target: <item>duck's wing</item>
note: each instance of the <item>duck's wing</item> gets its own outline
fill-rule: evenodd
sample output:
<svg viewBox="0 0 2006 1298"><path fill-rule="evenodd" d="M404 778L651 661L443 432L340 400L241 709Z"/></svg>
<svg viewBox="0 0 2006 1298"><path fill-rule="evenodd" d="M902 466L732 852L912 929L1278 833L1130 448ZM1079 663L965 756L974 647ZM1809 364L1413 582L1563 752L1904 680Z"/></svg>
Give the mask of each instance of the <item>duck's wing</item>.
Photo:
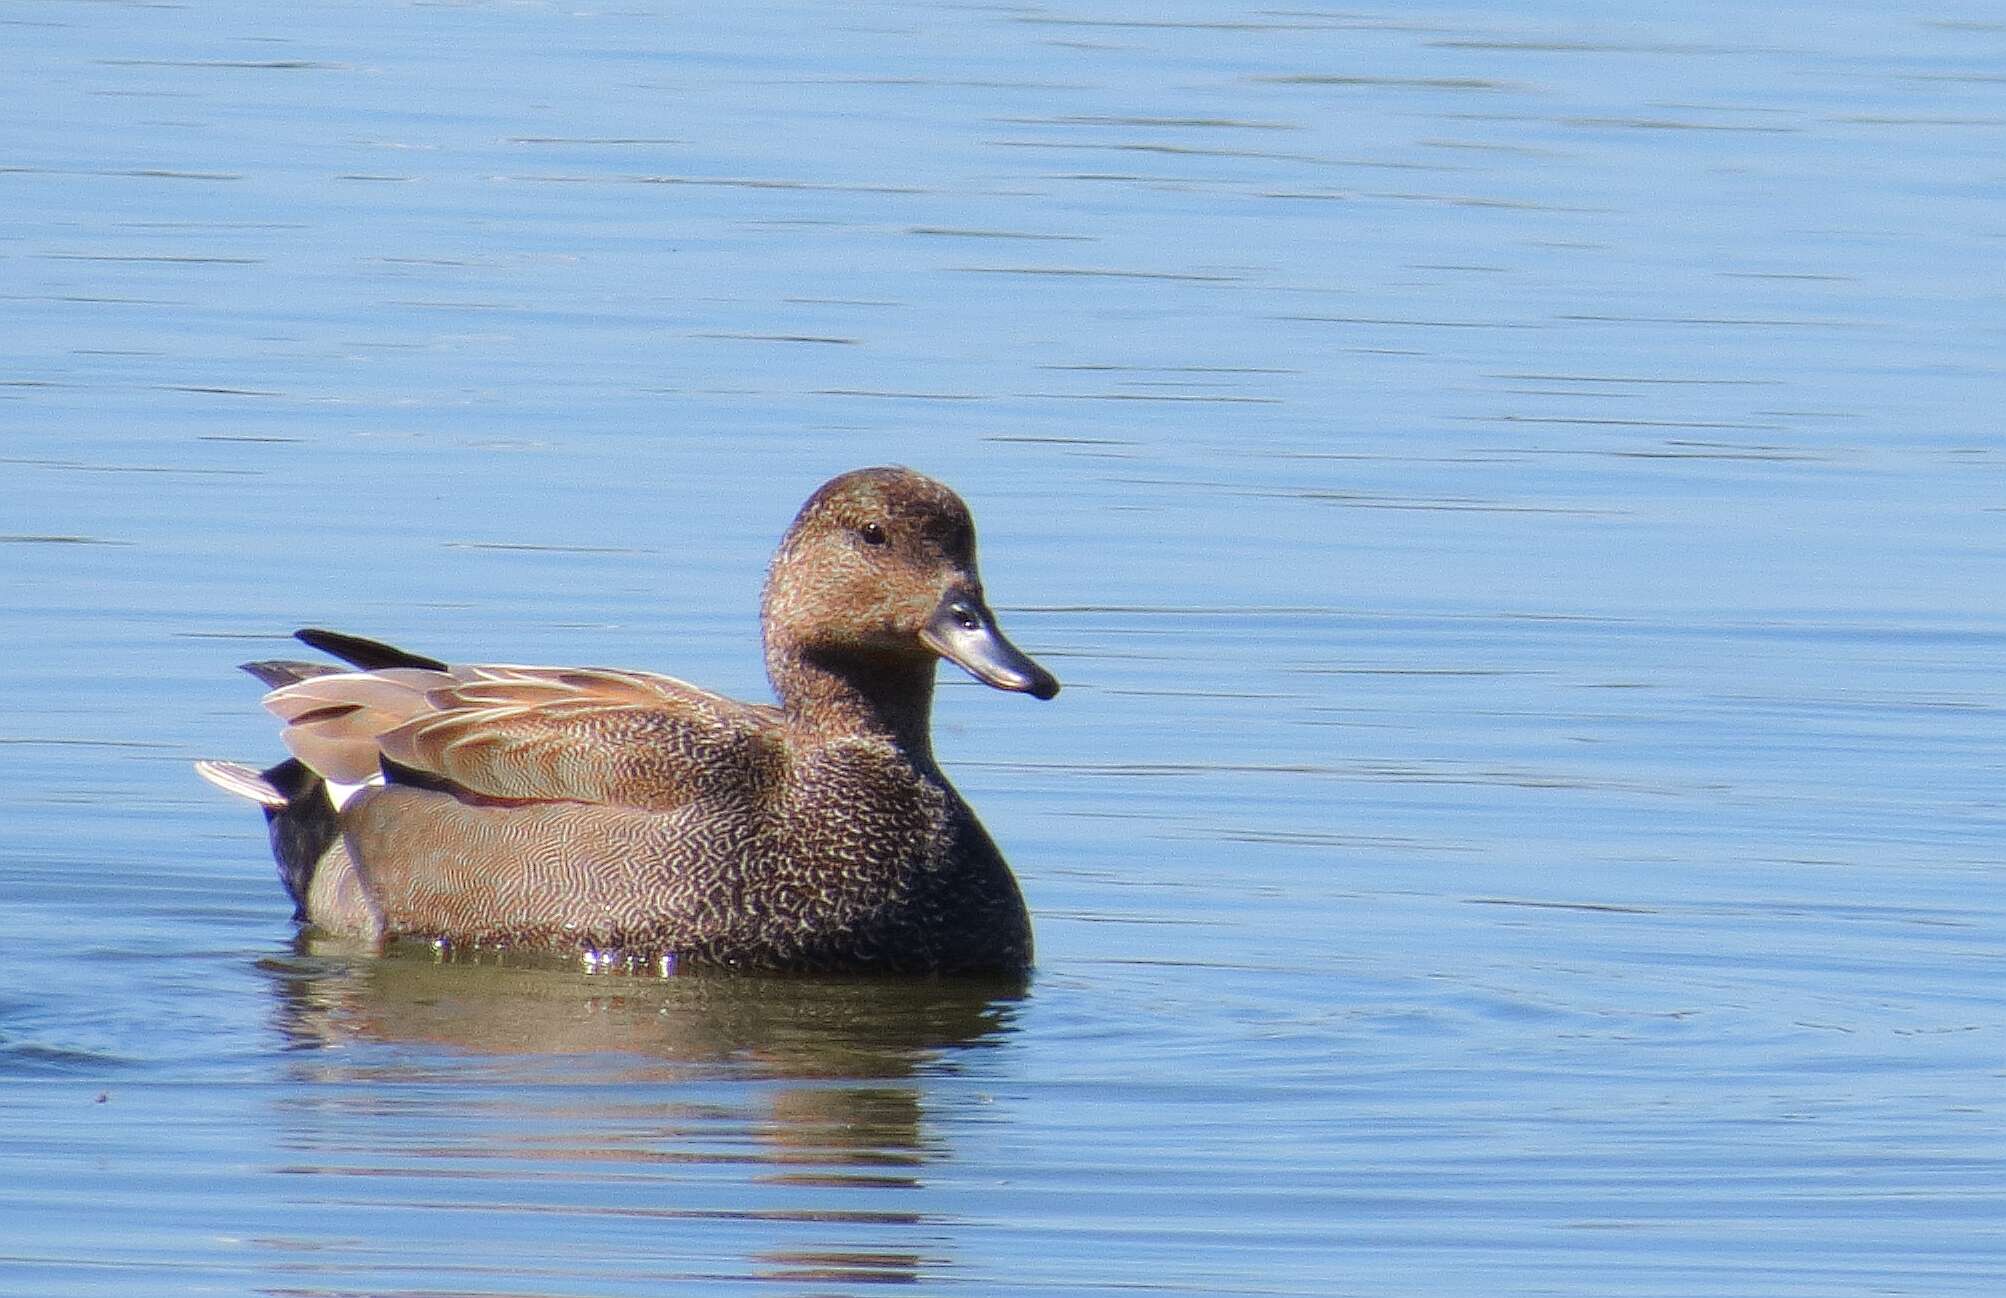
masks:
<svg viewBox="0 0 2006 1298"><path fill-rule="evenodd" d="M625 670L482 665L431 668L402 667L314 676L276 689L265 697L265 706L287 723L282 737L298 760L333 782L355 785L387 772L394 779L509 802L576 802L668 811L707 796L732 794L760 783L778 759L781 718L778 709L727 699L672 677Z"/></svg>

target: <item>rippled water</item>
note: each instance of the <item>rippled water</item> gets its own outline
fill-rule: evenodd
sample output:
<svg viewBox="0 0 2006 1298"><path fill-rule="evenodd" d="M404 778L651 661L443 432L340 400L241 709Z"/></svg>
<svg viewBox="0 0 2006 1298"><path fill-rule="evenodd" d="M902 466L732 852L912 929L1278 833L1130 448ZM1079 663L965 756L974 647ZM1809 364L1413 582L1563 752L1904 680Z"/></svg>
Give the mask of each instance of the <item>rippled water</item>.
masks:
<svg viewBox="0 0 2006 1298"><path fill-rule="evenodd" d="M2000 420L2006 24L1990 4L1411 8L495 5L144 6L23 1L0 13L0 75L22 101L0 132L0 1127L0 1291L25 1295L863 1293L889 1282L971 1293L1991 1295L2006 1287L2005 494ZM330 623L450 656L637 664L757 697L756 589L772 541L822 477L871 462L909 462L961 488L982 522L986 580L1014 638L1067 681L1050 706L947 682L937 746L1019 871L1039 926L1040 968L1024 987L617 976L295 947L255 818L192 779L190 758L276 752L237 660L274 653L292 626Z"/></svg>

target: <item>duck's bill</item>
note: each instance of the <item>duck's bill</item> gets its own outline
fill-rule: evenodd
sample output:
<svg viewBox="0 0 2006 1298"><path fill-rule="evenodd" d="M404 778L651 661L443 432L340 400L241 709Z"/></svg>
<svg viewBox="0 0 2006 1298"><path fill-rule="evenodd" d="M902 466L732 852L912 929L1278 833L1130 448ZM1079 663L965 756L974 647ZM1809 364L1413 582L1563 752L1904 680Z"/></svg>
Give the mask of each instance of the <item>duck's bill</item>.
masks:
<svg viewBox="0 0 2006 1298"><path fill-rule="evenodd" d="M1027 693L1043 701L1054 697L1061 688L1057 679L1010 643L996 627L994 616L980 599L960 594L946 596L920 637L934 651L994 688Z"/></svg>

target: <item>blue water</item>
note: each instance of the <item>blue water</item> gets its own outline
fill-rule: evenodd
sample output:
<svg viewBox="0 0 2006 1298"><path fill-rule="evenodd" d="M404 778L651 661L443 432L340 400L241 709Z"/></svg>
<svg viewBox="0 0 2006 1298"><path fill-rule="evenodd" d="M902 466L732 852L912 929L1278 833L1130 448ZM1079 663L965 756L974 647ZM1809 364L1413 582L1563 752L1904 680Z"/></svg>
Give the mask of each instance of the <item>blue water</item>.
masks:
<svg viewBox="0 0 2006 1298"><path fill-rule="evenodd" d="M0 25L0 421L0 1293L568 1298L665 1292L1362 1295L1992 1295L2006 1288L2006 582L2006 443L2001 442L2006 24L1991 4L1415 8L377 5L153 7L21 0ZM1037 921L1039 969L1027 988L621 976L296 947L256 817L193 779L190 759L277 754L241 660L275 654L294 625L331 624L459 659L634 664L761 698L755 599L773 541L823 477L891 461L949 480L977 512L987 585L1011 635L1067 683L1049 706L943 677L936 747L1015 865Z"/></svg>

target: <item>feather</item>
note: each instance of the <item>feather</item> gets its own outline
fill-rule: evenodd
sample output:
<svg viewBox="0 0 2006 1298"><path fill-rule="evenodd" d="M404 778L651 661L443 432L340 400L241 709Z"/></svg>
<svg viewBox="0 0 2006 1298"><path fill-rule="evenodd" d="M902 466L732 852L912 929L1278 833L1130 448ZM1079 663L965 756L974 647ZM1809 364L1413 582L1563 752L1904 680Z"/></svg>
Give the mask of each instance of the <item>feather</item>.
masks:
<svg viewBox="0 0 2006 1298"><path fill-rule="evenodd" d="M287 807L288 797L269 782L261 772L241 763L209 759L194 762L197 774L213 785L235 795L249 799L273 810L279 810Z"/></svg>

